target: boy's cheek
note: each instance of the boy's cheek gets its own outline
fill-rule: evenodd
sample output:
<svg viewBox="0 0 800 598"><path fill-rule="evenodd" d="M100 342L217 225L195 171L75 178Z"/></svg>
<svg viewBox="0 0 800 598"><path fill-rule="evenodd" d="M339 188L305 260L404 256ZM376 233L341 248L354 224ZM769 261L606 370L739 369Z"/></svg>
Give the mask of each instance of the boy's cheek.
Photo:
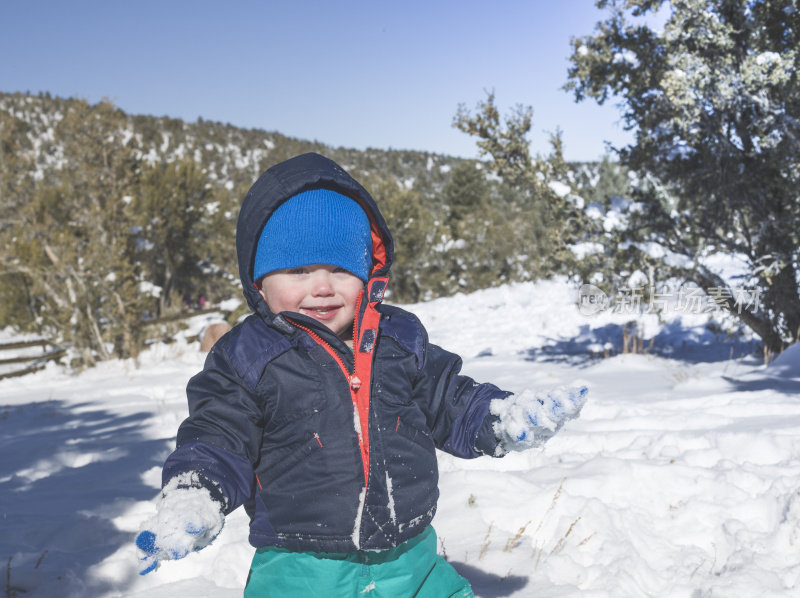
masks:
<svg viewBox="0 0 800 598"><path fill-rule="evenodd" d="M273 304L270 300L268 294L266 290L266 285L259 286L259 293L271 312L276 313L283 310L273 308Z"/></svg>

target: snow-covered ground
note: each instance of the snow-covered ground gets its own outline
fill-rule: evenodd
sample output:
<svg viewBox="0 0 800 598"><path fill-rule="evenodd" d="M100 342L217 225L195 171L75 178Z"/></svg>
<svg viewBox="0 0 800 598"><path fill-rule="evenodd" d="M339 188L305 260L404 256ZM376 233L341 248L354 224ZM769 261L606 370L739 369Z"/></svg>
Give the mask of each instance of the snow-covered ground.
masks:
<svg viewBox="0 0 800 598"><path fill-rule="evenodd" d="M662 323L653 315L637 319L646 339L655 338L650 354L619 354L626 314L581 315L576 304L577 291L561 281L512 285L413 306L428 328L431 340L463 355L465 373L516 392L586 381L592 394L579 419L571 422L543 448L496 459L459 460L440 453L441 499L435 525L445 557L471 581L480 597L735 597L800 595L800 346L794 345L768 368L746 353L753 346L705 325L707 316L687 315ZM247 517L240 511L230 515L221 536L209 547L180 561L164 563L157 572L139 577L133 539L140 523L152 514L163 461L173 446L176 429L186 413L184 386L204 361L197 345L181 343L149 349L138 363L112 361L73 377L52 365L40 373L0 382L0 554L5 597L63 597L216 598L240 596L253 550L246 542Z"/></svg>

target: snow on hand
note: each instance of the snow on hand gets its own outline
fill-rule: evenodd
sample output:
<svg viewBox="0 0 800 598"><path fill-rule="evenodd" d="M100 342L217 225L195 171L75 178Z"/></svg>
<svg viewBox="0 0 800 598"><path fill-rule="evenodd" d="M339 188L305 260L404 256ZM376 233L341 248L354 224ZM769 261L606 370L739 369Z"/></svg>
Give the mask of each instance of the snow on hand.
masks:
<svg viewBox="0 0 800 598"><path fill-rule="evenodd" d="M221 505L212 499L210 492L205 488L197 487L196 474L186 473L172 479L164 487L158 502L157 513L142 526L142 530L136 539L136 545L143 552L141 574L149 573L158 567L159 561L183 558L191 552L205 547L218 535L225 523Z"/></svg>
<svg viewBox="0 0 800 598"><path fill-rule="evenodd" d="M503 399L494 399L489 407L492 414L498 416L498 420L494 425L495 436L500 440L499 455L512 451L517 451L540 446L550 438L570 419L577 417L587 398L588 388L584 386L569 388L560 387L543 393L526 390L519 394Z"/></svg>

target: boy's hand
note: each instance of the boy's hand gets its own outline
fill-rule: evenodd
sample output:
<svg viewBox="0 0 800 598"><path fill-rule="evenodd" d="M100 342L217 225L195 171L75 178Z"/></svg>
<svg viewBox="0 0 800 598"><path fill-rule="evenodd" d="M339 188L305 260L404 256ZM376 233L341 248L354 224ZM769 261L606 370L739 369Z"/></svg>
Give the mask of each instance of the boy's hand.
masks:
<svg viewBox="0 0 800 598"><path fill-rule="evenodd" d="M141 567L139 574L143 575L157 569L160 560L179 559L185 557L189 552L201 549L207 545L218 535L224 524L224 517L220 503L212 499L208 490L204 488L170 488L166 487L159 502L157 514L143 525L142 530L136 538L136 545L140 552Z"/></svg>
<svg viewBox="0 0 800 598"><path fill-rule="evenodd" d="M507 398L493 400L490 409L492 414L498 416L498 420L494 425L495 434L500 442L501 453L523 450L541 445L558 431L566 421L577 417L588 397L588 388L583 386L568 388L560 387L545 393L537 393L527 390L518 395L513 395Z"/></svg>

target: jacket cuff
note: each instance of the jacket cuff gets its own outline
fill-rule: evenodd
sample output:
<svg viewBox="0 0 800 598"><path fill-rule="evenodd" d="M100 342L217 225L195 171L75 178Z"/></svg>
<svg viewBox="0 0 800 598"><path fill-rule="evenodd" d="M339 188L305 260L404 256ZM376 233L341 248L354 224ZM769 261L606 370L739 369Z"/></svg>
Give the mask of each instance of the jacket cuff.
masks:
<svg viewBox="0 0 800 598"><path fill-rule="evenodd" d="M221 510L227 507L227 501L221 489L214 481L197 471L190 470L178 474L169 479L164 481L162 485L162 495L166 495L171 489L207 489L212 500L220 505Z"/></svg>
<svg viewBox="0 0 800 598"><path fill-rule="evenodd" d="M254 491L255 480L252 465L245 458L230 452L199 441L182 444L167 458L162 473L162 487L173 478L189 471L195 479L192 483L208 489L213 499L219 501L223 506L226 514L245 502L251 497Z"/></svg>
<svg viewBox="0 0 800 598"><path fill-rule="evenodd" d="M474 446L475 451L483 455L495 456L499 445L499 441L496 437L494 430L494 424L498 421L498 417L490 413L485 418L478 432Z"/></svg>

